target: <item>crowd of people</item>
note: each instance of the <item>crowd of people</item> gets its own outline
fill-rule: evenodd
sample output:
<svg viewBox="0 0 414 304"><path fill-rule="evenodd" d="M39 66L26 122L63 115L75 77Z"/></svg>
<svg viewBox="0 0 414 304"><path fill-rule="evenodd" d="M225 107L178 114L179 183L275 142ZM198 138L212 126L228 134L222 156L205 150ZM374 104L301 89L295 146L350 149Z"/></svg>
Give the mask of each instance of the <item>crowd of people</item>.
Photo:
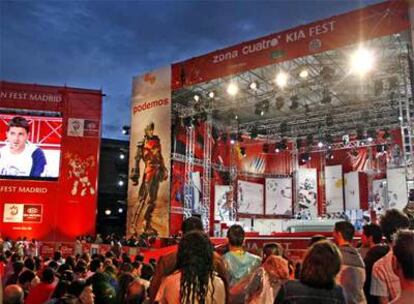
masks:
<svg viewBox="0 0 414 304"><path fill-rule="evenodd" d="M32 246L23 246L22 241L2 244L3 249L0 258L0 275L1 279L0 298L4 304L21 303L36 304L69 303L98 304L115 303L226 303L287 303L323 303L414 303L414 231L409 230L409 220L405 214L395 209L387 210L380 220L380 225L370 224L364 226L361 239L362 247L355 249L353 240L355 231L354 226L346 221L338 221L335 225L331 240L321 236L313 236L302 261L295 264L287 257L282 245L275 243L264 244L261 257L244 250L244 229L238 225L231 226L227 232L228 248L224 254L216 251L209 238L204 232L201 220L197 217L190 217L182 223L182 236L174 250L155 261L144 262L144 255L138 254L134 257L111 250L103 254L80 253L63 258L61 252L56 251L51 259L42 258Z"/></svg>

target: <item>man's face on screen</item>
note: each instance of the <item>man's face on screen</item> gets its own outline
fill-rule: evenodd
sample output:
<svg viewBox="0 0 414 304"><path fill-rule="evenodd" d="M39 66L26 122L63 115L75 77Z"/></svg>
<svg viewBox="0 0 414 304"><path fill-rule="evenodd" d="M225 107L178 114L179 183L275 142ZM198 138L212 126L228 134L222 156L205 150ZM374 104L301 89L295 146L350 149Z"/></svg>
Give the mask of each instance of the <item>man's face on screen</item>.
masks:
<svg viewBox="0 0 414 304"><path fill-rule="evenodd" d="M26 142L28 138L28 133L25 128L17 127L10 127L8 131L7 132L7 139L10 144L10 149L11 153L16 154L20 153L24 150Z"/></svg>

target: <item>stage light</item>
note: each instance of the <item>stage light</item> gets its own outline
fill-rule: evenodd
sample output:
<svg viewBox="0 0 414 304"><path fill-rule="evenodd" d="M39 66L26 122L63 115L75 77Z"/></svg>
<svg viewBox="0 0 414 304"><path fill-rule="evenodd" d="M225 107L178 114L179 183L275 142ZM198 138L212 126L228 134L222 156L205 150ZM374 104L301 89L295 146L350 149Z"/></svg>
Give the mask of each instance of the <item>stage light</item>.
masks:
<svg viewBox="0 0 414 304"><path fill-rule="evenodd" d="M210 91L208 94L209 98L212 98L210 99L214 98L215 94L213 91Z"/></svg>
<svg viewBox="0 0 414 304"><path fill-rule="evenodd" d="M372 137L368 137L367 140L367 141L371 143L372 141L373 143L373 138Z"/></svg>
<svg viewBox="0 0 414 304"><path fill-rule="evenodd" d="M125 135L129 135L130 130L130 126L126 126L126 125L122 127L122 134Z"/></svg>
<svg viewBox="0 0 414 304"><path fill-rule="evenodd" d="M374 56L373 52L369 50L362 47L359 47L351 56L351 66L352 72L359 74L361 76L363 76L373 69L375 59Z"/></svg>
<svg viewBox="0 0 414 304"><path fill-rule="evenodd" d="M238 134L236 133L231 133L230 136L230 142L231 144L235 144L236 141L238 137Z"/></svg>
<svg viewBox="0 0 414 304"><path fill-rule="evenodd" d="M257 82L252 82L251 84L250 82L249 88L254 91L258 89L258 85Z"/></svg>
<svg viewBox="0 0 414 304"><path fill-rule="evenodd" d="M277 85L281 88L284 88L287 84L288 79L288 75L287 74L283 72L279 72L276 77L275 81Z"/></svg>
<svg viewBox="0 0 414 304"><path fill-rule="evenodd" d="M118 211L118 213L122 214L123 212L123 208L119 208Z"/></svg>
<svg viewBox="0 0 414 304"><path fill-rule="evenodd" d="M318 147L321 148L324 146L323 142L319 141L321 142L318 142Z"/></svg>
<svg viewBox="0 0 414 304"><path fill-rule="evenodd" d="M261 110L260 115L263 116L264 114L264 110Z"/></svg>
<svg viewBox="0 0 414 304"><path fill-rule="evenodd" d="M196 102L198 102L200 100L200 96L196 94L197 95L193 95L195 96L193 97Z"/></svg>
<svg viewBox="0 0 414 304"><path fill-rule="evenodd" d="M106 216L107 214L108 216L111 215L111 210L109 209L107 209L104 211Z"/></svg>
<svg viewBox="0 0 414 304"><path fill-rule="evenodd" d="M123 160L124 158L125 160L125 154L122 153L119 155L119 159Z"/></svg>
<svg viewBox="0 0 414 304"><path fill-rule="evenodd" d="M275 150L276 153L279 153L280 151L279 147L278 149L277 147Z"/></svg>
<svg viewBox="0 0 414 304"><path fill-rule="evenodd" d="M118 183L119 186L123 186L124 185L124 181L123 180L119 180Z"/></svg>
<svg viewBox="0 0 414 304"><path fill-rule="evenodd" d="M402 118L404 117L400 116L398 117L399 121L402 121L404 119Z"/></svg>
<svg viewBox="0 0 414 304"><path fill-rule="evenodd" d="M303 70L299 73L299 75L300 77L305 79L306 78L309 76L309 72L305 69Z"/></svg>
<svg viewBox="0 0 414 304"><path fill-rule="evenodd" d="M227 88L227 93L232 96L234 96L238 93L239 89L238 86L234 83L230 83Z"/></svg>

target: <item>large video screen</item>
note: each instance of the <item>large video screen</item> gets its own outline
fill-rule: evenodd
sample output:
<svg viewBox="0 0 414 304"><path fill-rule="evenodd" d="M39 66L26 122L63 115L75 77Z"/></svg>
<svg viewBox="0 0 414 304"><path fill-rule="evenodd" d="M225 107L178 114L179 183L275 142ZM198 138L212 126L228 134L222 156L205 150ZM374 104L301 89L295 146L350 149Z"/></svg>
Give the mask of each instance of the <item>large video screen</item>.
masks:
<svg viewBox="0 0 414 304"><path fill-rule="evenodd" d="M0 179L7 179L56 180L59 176L61 147L62 127L62 118L59 113L53 112L35 112L23 111L15 113L0 111Z"/></svg>

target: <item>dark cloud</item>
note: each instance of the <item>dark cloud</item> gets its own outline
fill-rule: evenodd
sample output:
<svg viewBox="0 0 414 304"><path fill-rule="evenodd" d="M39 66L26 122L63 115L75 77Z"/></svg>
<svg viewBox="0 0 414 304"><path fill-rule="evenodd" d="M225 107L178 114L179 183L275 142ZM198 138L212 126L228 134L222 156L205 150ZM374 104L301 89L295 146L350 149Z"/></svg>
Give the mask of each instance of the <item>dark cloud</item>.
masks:
<svg viewBox="0 0 414 304"><path fill-rule="evenodd" d="M103 133L104 137L121 137L119 130L123 124L129 124L129 98L132 76L160 67L268 34L348 11L377 1L308 1L48 1L0 1L0 76L5 80L32 83L75 86L96 89L102 88L107 96L104 101Z"/></svg>

